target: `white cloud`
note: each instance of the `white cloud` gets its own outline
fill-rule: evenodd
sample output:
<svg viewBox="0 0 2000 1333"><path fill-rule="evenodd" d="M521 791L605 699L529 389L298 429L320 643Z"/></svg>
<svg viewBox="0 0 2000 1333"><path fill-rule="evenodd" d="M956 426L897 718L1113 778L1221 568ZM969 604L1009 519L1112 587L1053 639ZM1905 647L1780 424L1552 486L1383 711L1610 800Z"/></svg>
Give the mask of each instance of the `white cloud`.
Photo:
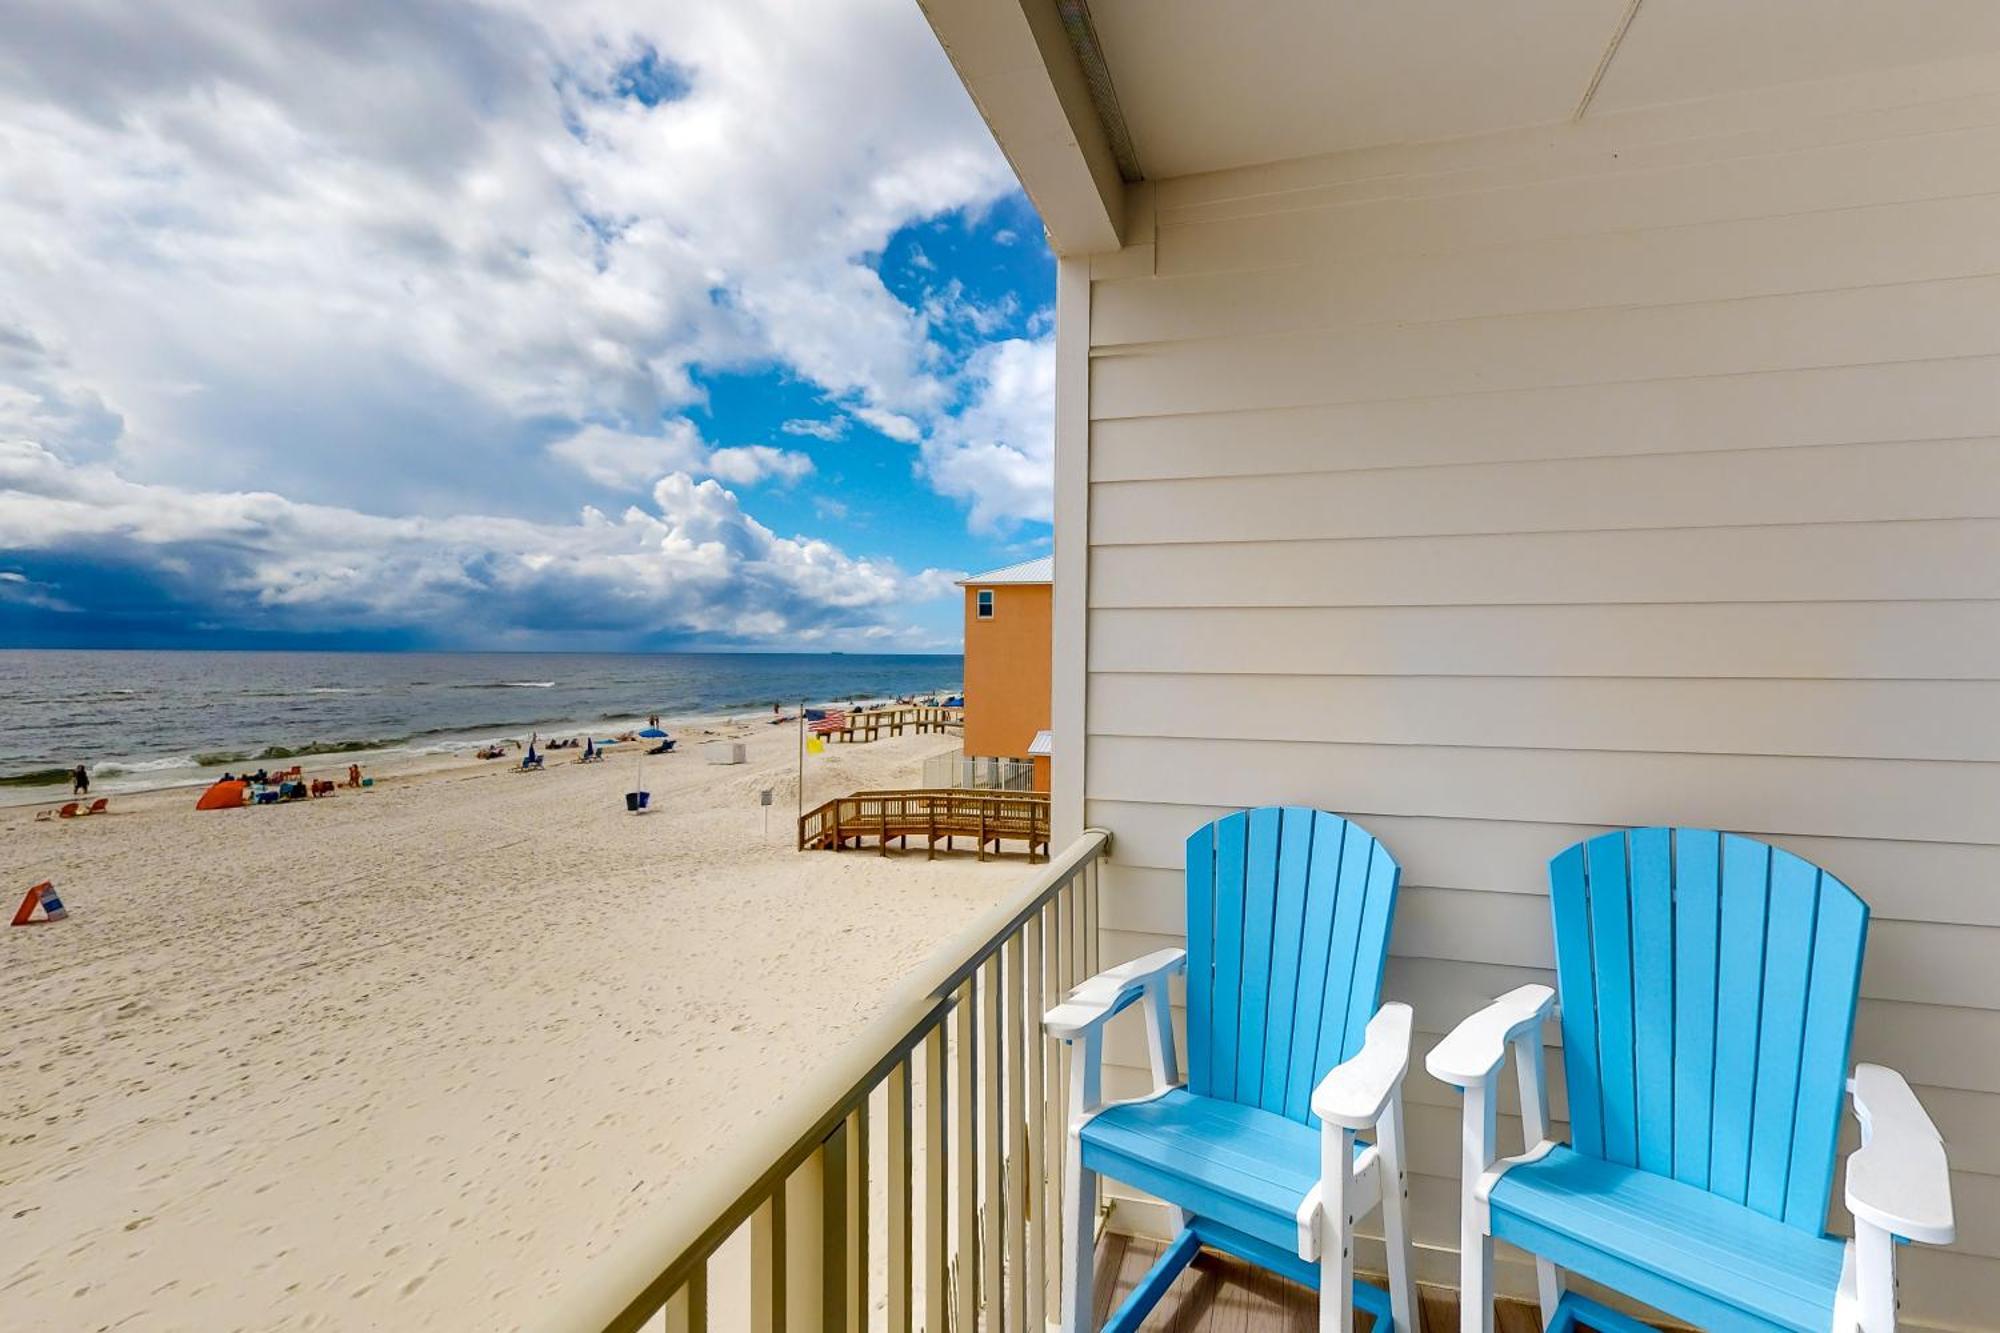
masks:
<svg viewBox="0 0 2000 1333"><path fill-rule="evenodd" d="M462 624L555 624L564 606L636 626L683 622L702 633L853 633L895 625L903 576L805 537L776 538L704 475L742 486L808 475L807 456L761 444L714 450L688 420L709 374L771 370L815 386L835 417L785 422L784 433L838 441L852 418L921 451L923 475L985 526L1046 514L1047 487L1006 342L965 358L962 340L992 337L1012 311L975 305L952 287L923 309L899 301L873 267L898 229L957 209L978 213L1015 185L921 15L908 0L577 0L350 0L337 14L289 0L217 0L192 6L106 0L10 13L0 57L0 435L0 549L51 549L71 539L213 577L218 596L264 607L336 611L372 624L433 613ZM569 520L590 496L652 488L647 506ZM817 602L804 572L825 567L862 600ZM640 65L666 70L664 99L618 95Z"/></svg>
<svg viewBox="0 0 2000 1333"><path fill-rule="evenodd" d="M798 436L810 436L828 442L833 442L843 438L846 432L846 421L840 418L827 419L791 419L783 422L780 428L783 433Z"/></svg>
<svg viewBox="0 0 2000 1333"><path fill-rule="evenodd" d="M641 435L592 424L547 446L551 454L579 468L585 475L607 486L630 488L649 482L669 472L687 470L701 466L705 450L698 431L691 423L677 419L665 423L661 435Z"/></svg>
<svg viewBox="0 0 2000 1333"><path fill-rule="evenodd" d="M222 488L275 483L297 497L367 503L362 479L401 478L414 497L472 490L510 509L547 502L536 461L552 420L652 435L657 421L702 397L696 372L780 363L842 402L921 420L953 399L922 315L890 294L871 265L897 228L953 209L981 207L1013 188L1012 178L916 7L903 0L842 0L799 6L776 0L596 0L553 6L521 0L357 0L333 23L286 0L224 0L191 7L115 1L12 15L0 65L0 276L20 337L66 349L62 379L10 383L7 416L41 415L32 436L66 448L124 418L114 448L132 476ZM650 49L678 73L685 95L650 106L613 94L623 72Z"/></svg>
<svg viewBox="0 0 2000 1333"><path fill-rule="evenodd" d="M903 414L870 407L861 407L854 410L855 416L889 438L906 443L915 443L923 437L923 429L915 420Z"/></svg>
<svg viewBox="0 0 2000 1333"><path fill-rule="evenodd" d="M0 441L0 528L14 549L30 552L88 552L95 558L126 558L177 576L223 617L263 627L336 622L348 628L421 624L446 641L532 641L538 634L695 635L726 642L844 643L909 637L885 621L886 612L907 602L944 596L939 570L906 575L891 562L854 558L824 540L779 536L750 516L722 484L676 471L655 483L648 503L612 515L587 506L572 522L534 522L487 515L390 517L296 502L269 493L201 491L129 481L108 464L72 465L33 442ZM4 591L48 597L22 579L8 579Z"/></svg>
<svg viewBox="0 0 2000 1333"><path fill-rule="evenodd" d="M989 531L1017 520L1049 520L1052 497L1054 355L1052 336L1033 340L1009 339L986 346L973 357L966 374L973 385L973 399L958 416L940 426L922 445L923 466L936 490L967 501L973 527Z"/></svg>
<svg viewBox="0 0 2000 1333"><path fill-rule="evenodd" d="M748 486L769 479L791 484L814 472L813 460L807 454L760 445L718 448L707 457L705 468L712 476L726 483Z"/></svg>
<svg viewBox="0 0 2000 1333"><path fill-rule="evenodd" d="M808 454L762 445L709 449L693 423L676 417L662 423L659 434L640 434L593 424L547 445L548 452L602 485L628 492L645 488L666 474L679 472L711 476L730 484L753 485L768 478L791 484L812 472L814 464Z"/></svg>

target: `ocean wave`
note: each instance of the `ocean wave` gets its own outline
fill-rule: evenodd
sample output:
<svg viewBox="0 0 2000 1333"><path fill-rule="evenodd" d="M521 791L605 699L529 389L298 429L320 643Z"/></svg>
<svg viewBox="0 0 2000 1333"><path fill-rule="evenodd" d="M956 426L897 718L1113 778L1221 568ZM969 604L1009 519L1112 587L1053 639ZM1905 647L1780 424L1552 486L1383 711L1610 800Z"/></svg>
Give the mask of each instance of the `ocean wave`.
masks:
<svg viewBox="0 0 2000 1333"><path fill-rule="evenodd" d="M65 768L46 768L25 771L12 774L0 775L0 787L55 786L70 782L72 771Z"/></svg>
<svg viewBox="0 0 2000 1333"><path fill-rule="evenodd" d="M348 687L311 687L305 692L312 695L342 695L361 692L354 688Z"/></svg>
<svg viewBox="0 0 2000 1333"><path fill-rule="evenodd" d="M95 771L104 776L138 774L199 766L201 757L191 754L179 755L140 760L124 760L102 764Z"/></svg>
<svg viewBox="0 0 2000 1333"><path fill-rule="evenodd" d="M471 682L454 684L451 688L458 689L474 689L553 688L557 682L551 681L507 681Z"/></svg>
<svg viewBox="0 0 2000 1333"><path fill-rule="evenodd" d="M298 746L271 745L249 757L261 761L299 758L320 755L354 753L392 748L408 737L377 739L359 739L336 741L310 741Z"/></svg>

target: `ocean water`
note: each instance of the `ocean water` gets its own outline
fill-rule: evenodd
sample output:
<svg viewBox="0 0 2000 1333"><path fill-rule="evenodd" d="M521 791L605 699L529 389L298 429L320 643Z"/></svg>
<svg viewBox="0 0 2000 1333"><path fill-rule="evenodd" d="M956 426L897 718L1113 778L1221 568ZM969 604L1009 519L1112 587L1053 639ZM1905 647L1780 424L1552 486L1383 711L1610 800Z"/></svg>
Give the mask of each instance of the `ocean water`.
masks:
<svg viewBox="0 0 2000 1333"><path fill-rule="evenodd" d="M5 781L85 762L93 773L93 789L114 791L211 780L225 768L314 754L395 755L468 749L495 738L608 733L654 712L671 718L769 714L774 702L873 700L959 690L964 660L956 655L374 653L4 650L0 663L0 800L44 798L62 788Z"/></svg>

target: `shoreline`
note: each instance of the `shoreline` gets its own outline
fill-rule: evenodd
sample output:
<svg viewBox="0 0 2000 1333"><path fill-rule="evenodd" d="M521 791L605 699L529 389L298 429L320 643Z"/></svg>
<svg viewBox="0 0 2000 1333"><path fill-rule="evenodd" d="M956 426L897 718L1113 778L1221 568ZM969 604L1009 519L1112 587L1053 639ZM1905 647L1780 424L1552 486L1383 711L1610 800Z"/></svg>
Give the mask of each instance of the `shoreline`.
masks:
<svg viewBox="0 0 2000 1333"><path fill-rule="evenodd" d="M473 728L439 733L436 743L419 747L395 745L369 750L328 750L279 758L248 757L223 763L135 769L122 766L115 757L104 764L118 771L100 777L98 767L90 766L92 781L88 797L135 797L161 792L202 790L227 773L300 766L308 776L344 778L349 764L360 764L365 776L385 779L468 768L505 767L519 750L502 759L478 760L473 751L496 742L526 746L528 735L507 734L509 728ZM741 739L771 725L770 718L738 711L661 714L661 727L690 747L708 739ZM590 722L563 720L550 725L531 721L518 724L518 730L542 735L545 739L613 735L645 727L650 714L643 712ZM54 809L74 799L65 781L35 786L0 785L0 810L40 807ZM811 708L866 707L894 701L865 696L807 704ZM962 691L962 683L914 693L944 698ZM683 740L680 731L700 732L700 738ZM151 765L159 760L141 759L127 762ZM725 729L746 728L724 736Z"/></svg>

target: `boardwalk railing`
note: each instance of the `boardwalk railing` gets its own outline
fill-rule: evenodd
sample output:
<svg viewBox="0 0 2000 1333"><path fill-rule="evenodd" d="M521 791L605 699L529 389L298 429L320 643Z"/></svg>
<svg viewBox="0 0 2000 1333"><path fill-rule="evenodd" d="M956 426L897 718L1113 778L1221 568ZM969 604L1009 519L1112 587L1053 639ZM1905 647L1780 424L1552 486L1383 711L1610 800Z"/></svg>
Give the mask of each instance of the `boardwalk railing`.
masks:
<svg viewBox="0 0 2000 1333"><path fill-rule="evenodd" d="M847 742L873 742L882 735L901 736L907 731L919 734L964 730L964 707L898 705L847 712L842 726L820 733L825 739Z"/></svg>
<svg viewBox="0 0 2000 1333"><path fill-rule="evenodd" d="M1040 1014L1097 967L1098 872L1110 835L1090 829L1007 901L913 974L862 1035L751 1125L710 1168L678 1187L645 1224L554 1302L542 1326L554 1333L641 1330L661 1316L669 1333L704 1333L713 1315L746 1312L752 1333L856 1333L876 1325L895 1333L1041 1333L1047 1314L1059 1308L1062 1133L1069 1075L1059 1045L1040 1034ZM748 1229L748 1277L716 1258ZM880 1282L881 1315L871 1294Z"/></svg>
<svg viewBox="0 0 2000 1333"><path fill-rule="evenodd" d="M927 854L934 856L938 840L973 839L982 860L990 844L997 852L1004 841L1023 841L1032 860L1038 850L1047 854L1050 837L1050 797L1041 793L1006 793L983 790L913 790L859 792L825 803L799 817L798 848L843 850L873 837L884 855L892 838L905 845L911 836L927 838Z"/></svg>

